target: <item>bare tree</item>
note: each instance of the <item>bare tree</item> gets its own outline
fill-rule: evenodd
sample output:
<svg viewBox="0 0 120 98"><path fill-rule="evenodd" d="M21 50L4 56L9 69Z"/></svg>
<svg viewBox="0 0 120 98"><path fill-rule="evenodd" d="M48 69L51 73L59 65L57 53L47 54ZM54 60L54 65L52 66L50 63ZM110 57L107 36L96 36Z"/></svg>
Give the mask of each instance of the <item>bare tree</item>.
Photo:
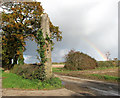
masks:
<svg viewBox="0 0 120 98"><path fill-rule="evenodd" d="M107 61L111 60L110 59L110 55L111 55L109 51L107 52L105 53L107 54L105 54L107 58Z"/></svg>

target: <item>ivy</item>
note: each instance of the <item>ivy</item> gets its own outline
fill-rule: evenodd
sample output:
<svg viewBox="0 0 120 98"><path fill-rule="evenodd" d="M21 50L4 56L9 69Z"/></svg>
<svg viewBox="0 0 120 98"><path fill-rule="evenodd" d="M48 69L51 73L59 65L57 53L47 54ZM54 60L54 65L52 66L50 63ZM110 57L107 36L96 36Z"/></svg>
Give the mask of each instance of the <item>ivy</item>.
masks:
<svg viewBox="0 0 120 98"><path fill-rule="evenodd" d="M41 29L39 29L37 33L36 40L37 38L37 43L39 47L37 50L37 51L39 54L41 58L41 61L40 61L43 66L44 64L45 63L47 59L45 58L45 54L46 46L45 39L43 35L43 33Z"/></svg>
<svg viewBox="0 0 120 98"><path fill-rule="evenodd" d="M40 56L39 57L37 57L40 61L43 66L45 62L46 62L47 58L45 58L45 55L46 47L48 47L48 44L51 44L53 46L54 45L53 41L50 39L52 38L47 35L49 34L46 34L46 38L44 38L43 33L41 29L39 29L37 33L36 39L37 41L38 47L37 52L38 52ZM53 48L53 47L52 48L51 46L51 51ZM38 58L40 57L41 59ZM48 43L46 43L47 41Z"/></svg>
<svg viewBox="0 0 120 98"><path fill-rule="evenodd" d="M41 76L39 77L41 81L42 79L42 81L45 80L46 77L45 72L45 63L47 60L47 58L45 56L46 46L45 39L43 35L43 33L41 29L40 28L37 32L36 39L38 47L37 51L39 55L38 57L37 55L37 59L40 60L41 63L39 66L39 67L38 71L37 69L38 73L37 72L38 76ZM42 59L40 59L40 58L41 58Z"/></svg>
<svg viewBox="0 0 120 98"><path fill-rule="evenodd" d="M46 45L51 44L51 52L53 49L54 43L51 39L53 38L51 37L49 37L47 33L46 35L46 39L45 40L49 43Z"/></svg>

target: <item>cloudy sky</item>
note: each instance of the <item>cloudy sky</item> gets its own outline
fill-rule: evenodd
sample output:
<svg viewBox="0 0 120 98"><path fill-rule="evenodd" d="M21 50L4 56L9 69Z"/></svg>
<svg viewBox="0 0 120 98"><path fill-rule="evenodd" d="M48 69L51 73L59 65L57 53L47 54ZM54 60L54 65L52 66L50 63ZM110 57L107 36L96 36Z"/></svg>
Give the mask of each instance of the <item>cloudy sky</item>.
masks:
<svg viewBox="0 0 120 98"><path fill-rule="evenodd" d="M41 2L45 12L49 14L50 19L54 25L59 26L61 31L63 32L62 34L63 38L61 42L55 42L54 49L52 52L52 61L55 62L60 62L64 61L64 55L68 53L69 50L74 49L77 51L79 51L89 55L97 60L105 60L105 54L108 50L109 51L111 55L110 56L111 59L118 57L118 1L120 0L38 0L36 1ZM36 49L37 47L35 42L28 41L26 46L27 50L24 52L25 62L28 63L33 63L37 62L36 56L37 54Z"/></svg>

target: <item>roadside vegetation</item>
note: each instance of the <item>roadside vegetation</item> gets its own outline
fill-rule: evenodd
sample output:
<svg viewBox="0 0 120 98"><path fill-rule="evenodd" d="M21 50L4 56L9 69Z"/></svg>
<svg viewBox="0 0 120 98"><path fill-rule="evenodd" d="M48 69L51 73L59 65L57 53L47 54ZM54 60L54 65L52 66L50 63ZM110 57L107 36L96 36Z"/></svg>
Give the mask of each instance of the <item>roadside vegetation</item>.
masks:
<svg viewBox="0 0 120 98"><path fill-rule="evenodd" d="M120 83L120 77L113 76L105 75L93 74L89 74L92 76L98 77L100 79L110 80L119 81Z"/></svg>
<svg viewBox="0 0 120 98"><path fill-rule="evenodd" d="M41 81L37 79L31 79L33 80L23 78L22 76L17 75L13 73L8 73L3 71L2 74L2 86L3 88L7 88L22 89L37 90L44 89L42 90L48 89L46 90L51 89L55 89L62 88L63 87L62 83L60 79L56 77L52 78L49 80Z"/></svg>
<svg viewBox="0 0 120 98"><path fill-rule="evenodd" d="M86 71L95 71L100 70L111 69L120 68L118 67L97 67L99 68L85 70L74 70L75 71L81 71L79 72ZM57 73L61 72L59 73L64 72L62 73L72 72L73 70L68 70L64 68L52 68L53 73L54 72L59 72Z"/></svg>

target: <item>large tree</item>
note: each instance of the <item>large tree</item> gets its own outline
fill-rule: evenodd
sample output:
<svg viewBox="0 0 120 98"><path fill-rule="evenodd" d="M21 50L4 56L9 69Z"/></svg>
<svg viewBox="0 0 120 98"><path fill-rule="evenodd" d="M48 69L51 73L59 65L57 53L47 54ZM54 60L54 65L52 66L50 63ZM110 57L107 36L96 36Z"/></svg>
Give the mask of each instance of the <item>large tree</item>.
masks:
<svg viewBox="0 0 120 98"><path fill-rule="evenodd" d="M19 64L23 64L24 60L23 56L23 52L25 49L25 39L27 38L31 39L35 39L36 41L40 46L38 52L40 52L41 61L43 64L44 66L45 60L44 56L42 56L45 52L43 51L45 47L41 47L46 41L47 39L47 42L53 44L53 40L51 40L57 38L57 41L60 41L62 38L61 33L63 33L59 31L59 27L58 26L54 26L50 20L49 22L49 26L50 36L46 35L46 37L45 39L43 35L40 35L44 32L41 32L41 17L43 13L43 9L39 2L6 2L2 4L2 7L4 10L2 14L2 30L3 30L2 34L3 38L2 37L3 43L2 42L3 48L2 46L3 50L2 55L3 53L3 58L2 60L4 65L8 67L6 68L10 68L19 61ZM40 38L44 39L45 41L41 42ZM14 62L12 65L11 62L13 58ZM45 46L47 46L46 44ZM42 48L43 50L41 50Z"/></svg>
<svg viewBox="0 0 120 98"><path fill-rule="evenodd" d="M29 36L29 37L34 36L37 31L40 27L40 16L43 12L43 9L39 2L17 2L15 3L11 2L7 2L3 4L5 6L1 8L5 9L4 10L4 12L2 14L2 28L3 32L2 34L3 36L3 64L5 63L4 61L8 61L6 60L4 60L4 57L8 56L9 58L8 62L9 66L11 64L11 60L14 59L14 64L18 62L16 62L19 58L19 63L22 64L23 64L23 53L25 42L24 40ZM11 45L11 40L14 45L15 46ZM5 41L6 43L5 45L4 43ZM19 43L19 47L17 47L18 45ZM14 50L13 50L12 48L14 48ZM16 42L17 40L17 44ZM14 53L12 52L14 51ZM4 39L5 38L7 39ZM11 55L12 54L14 55Z"/></svg>

